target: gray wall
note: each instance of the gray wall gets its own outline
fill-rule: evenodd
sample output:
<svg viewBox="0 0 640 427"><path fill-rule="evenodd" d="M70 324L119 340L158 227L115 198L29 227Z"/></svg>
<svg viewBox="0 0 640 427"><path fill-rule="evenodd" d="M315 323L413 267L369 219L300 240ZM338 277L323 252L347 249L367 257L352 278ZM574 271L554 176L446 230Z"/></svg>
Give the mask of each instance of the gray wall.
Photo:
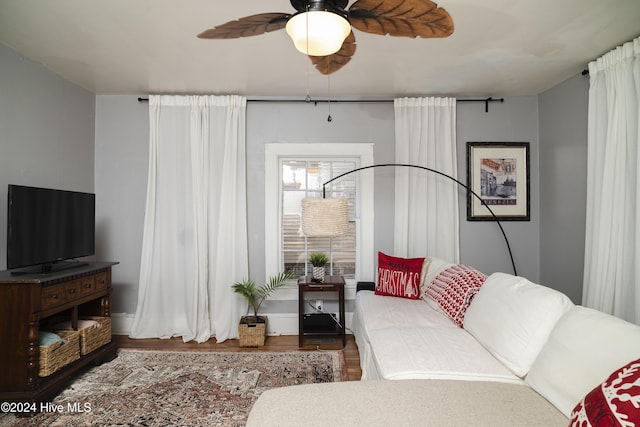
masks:
<svg viewBox="0 0 640 427"><path fill-rule="evenodd" d="M37 64L0 45L0 269L6 269L6 224L7 184L14 184L90 192L94 192L94 145L95 95L64 80Z"/></svg>
<svg viewBox="0 0 640 427"><path fill-rule="evenodd" d="M587 139L588 103L589 78L578 75L544 93L539 96L540 121L540 182L541 230L540 234L541 246L541 279L544 284L564 292L574 303L581 304L584 263L584 249L586 218Z"/></svg>
<svg viewBox="0 0 640 427"><path fill-rule="evenodd" d="M96 252L96 259L116 261L120 262L112 271L112 313L135 313L137 300L137 289L141 254L147 183L149 131L148 104L138 102L136 96L98 96L96 102L96 152L95 181L96 193L100 195L97 202L96 213L96 227L99 233L109 237L100 240L100 246Z"/></svg>

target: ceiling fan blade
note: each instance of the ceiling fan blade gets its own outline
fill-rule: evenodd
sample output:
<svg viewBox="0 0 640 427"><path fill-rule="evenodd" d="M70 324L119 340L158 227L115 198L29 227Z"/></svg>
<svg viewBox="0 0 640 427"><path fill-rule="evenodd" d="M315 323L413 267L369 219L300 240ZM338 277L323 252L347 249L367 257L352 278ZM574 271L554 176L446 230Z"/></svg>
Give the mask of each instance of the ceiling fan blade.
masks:
<svg viewBox="0 0 640 427"><path fill-rule="evenodd" d="M435 38L447 37L453 33L454 27L451 17L446 10L430 0L357 0L348 11L351 25L361 31L375 34L399 37L412 37Z"/></svg>
<svg viewBox="0 0 640 427"><path fill-rule="evenodd" d="M350 61L356 49L355 37L352 31L350 32L339 51L331 55L325 56L309 56L312 63L320 73L327 75L331 74L339 70Z"/></svg>
<svg viewBox="0 0 640 427"><path fill-rule="evenodd" d="M284 13L263 13L244 17L234 21L230 21L226 23L200 33L197 37L203 39L223 39L247 37L258 35L273 31L279 30L285 27L287 22L291 15Z"/></svg>

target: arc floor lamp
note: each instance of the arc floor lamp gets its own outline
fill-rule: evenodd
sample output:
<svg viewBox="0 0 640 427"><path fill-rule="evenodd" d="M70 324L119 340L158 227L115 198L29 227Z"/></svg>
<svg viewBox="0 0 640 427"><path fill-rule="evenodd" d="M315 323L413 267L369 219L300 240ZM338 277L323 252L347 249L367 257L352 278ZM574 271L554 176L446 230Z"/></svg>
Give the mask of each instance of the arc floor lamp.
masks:
<svg viewBox="0 0 640 427"><path fill-rule="evenodd" d="M346 198L326 198L326 185L347 175L367 169L382 167L405 167L425 170L437 174L454 182L468 191L472 195L480 201L483 206L487 208L500 230L506 244L514 274L517 276L517 272L509 241L500 220L493 211L480 196L467 185L455 178L438 170L419 165L396 163L386 163L360 167L336 176L322 184L322 198L306 198L302 200L302 229L304 234L310 237L332 237L344 234L348 227L348 207Z"/></svg>

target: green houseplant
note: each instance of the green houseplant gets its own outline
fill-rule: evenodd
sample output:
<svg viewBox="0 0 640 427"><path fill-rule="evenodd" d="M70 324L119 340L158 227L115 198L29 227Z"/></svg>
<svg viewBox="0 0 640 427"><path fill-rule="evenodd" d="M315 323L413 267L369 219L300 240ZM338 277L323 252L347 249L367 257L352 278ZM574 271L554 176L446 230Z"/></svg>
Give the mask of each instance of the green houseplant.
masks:
<svg viewBox="0 0 640 427"><path fill-rule="evenodd" d="M250 279L245 279L232 285L233 291L246 299L248 304L247 315L241 317L239 326L240 342L240 347L252 347L264 345L264 340L266 333L266 326L267 320L266 316L259 316L259 310L263 302L277 289L285 285L287 280L294 277L292 273L288 271L280 273L275 276L270 277L268 281L261 286L257 286L254 280ZM249 316L249 309L253 309L253 315Z"/></svg>
<svg viewBox="0 0 640 427"><path fill-rule="evenodd" d="M323 283L325 275L325 265L329 262L329 258L325 253L319 252L310 253L309 260L313 267L312 272L312 279L316 279L315 280Z"/></svg>

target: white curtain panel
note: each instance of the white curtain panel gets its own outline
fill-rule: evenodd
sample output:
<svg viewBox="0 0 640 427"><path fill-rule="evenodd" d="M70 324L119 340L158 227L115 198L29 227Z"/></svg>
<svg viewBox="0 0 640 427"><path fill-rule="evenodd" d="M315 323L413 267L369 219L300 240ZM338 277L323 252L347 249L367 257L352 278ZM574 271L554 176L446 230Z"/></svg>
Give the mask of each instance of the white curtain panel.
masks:
<svg viewBox="0 0 640 427"><path fill-rule="evenodd" d="M395 210L394 251L397 256L410 257L436 256L455 263L459 263L459 227L458 184L433 172L414 168L398 167L395 171ZM395 116L395 163L411 164L432 168L457 179L456 130L456 99L452 98L403 98L394 100Z"/></svg>
<svg viewBox="0 0 640 427"><path fill-rule="evenodd" d="M149 100L150 135L148 186L137 309L130 334L131 338L165 338L180 336L185 341L203 342L215 335L217 342L238 337L238 321L246 311L246 302L232 292L231 284L248 276L248 249L246 215L246 148L245 137L246 99L238 96L151 96Z"/></svg>
<svg viewBox="0 0 640 427"><path fill-rule="evenodd" d="M639 142L640 128L640 37L610 52L589 64L590 84L589 96L587 205L583 305L597 309L636 323L640 321L640 192L640 175L637 170L640 159Z"/></svg>

